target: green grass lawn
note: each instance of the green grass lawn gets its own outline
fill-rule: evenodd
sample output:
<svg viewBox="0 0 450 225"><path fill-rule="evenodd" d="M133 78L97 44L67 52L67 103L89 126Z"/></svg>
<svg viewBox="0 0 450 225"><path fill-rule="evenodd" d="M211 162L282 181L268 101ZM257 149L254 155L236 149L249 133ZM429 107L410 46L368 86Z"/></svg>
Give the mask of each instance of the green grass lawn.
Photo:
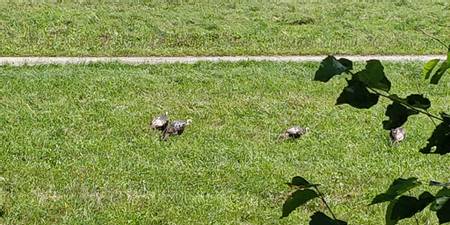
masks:
<svg viewBox="0 0 450 225"><path fill-rule="evenodd" d="M64 0L60 3L51 3L57 1L23 1L0 2L0 55L5 56L134 56L211 55L260 55L349 54L444 54L445 48L416 30L420 28L448 43L450 35L450 4L445 0L409 1L405 0L387 1L246 1L231 0L227 1L183 1L179 0L163 1L124 0L116 1L86 1Z"/></svg>
<svg viewBox="0 0 450 225"><path fill-rule="evenodd" d="M316 209L326 210L320 203L314 202L294 212L290 217L280 220L282 204L290 189L284 184L297 174L322 185L322 190L339 217L353 224L383 224L385 205L367 206L375 195L385 191L394 178L415 176L426 182L430 179L448 181L449 156L422 155L417 150L424 145L433 128L431 122L423 116L413 117L406 126L408 139L396 147L390 147L386 131L381 128L386 101L370 110L355 110L347 106L334 106L334 102L345 82L338 79L326 84L311 81L318 63L301 64L291 63L243 62L239 63L211 63L133 66L113 64L19 67L0 67L0 212L0 223L11 224L284 224L304 224ZM426 91L433 104L431 112L450 111L450 77L446 76L438 87L430 87L415 76L421 69L421 64L386 64L386 71L393 83L393 91L403 96L420 88ZM182 136L172 138L167 142L160 142L158 133L148 130L149 118L166 111L174 118L191 118L193 123ZM285 128L297 124L309 127L312 131L298 141L278 142L275 137ZM424 223L430 217L430 224L436 224L436 218L427 211L418 217ZM410 224L413 220L407 220L400 224Z"/></svg>

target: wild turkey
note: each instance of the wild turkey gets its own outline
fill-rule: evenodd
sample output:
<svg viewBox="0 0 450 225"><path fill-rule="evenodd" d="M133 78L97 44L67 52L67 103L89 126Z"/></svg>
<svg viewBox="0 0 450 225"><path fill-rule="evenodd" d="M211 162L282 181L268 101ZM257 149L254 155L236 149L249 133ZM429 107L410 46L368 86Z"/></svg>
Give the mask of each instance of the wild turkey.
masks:
<svg viewBox="0 0 450 225"><path fill-rule="evenodd" d="M176 135L181 135L184 131L185 127L191 124L192 121L189 119L185 121L183 120L178 120L174 121L168 125L162 134L161 139L162 140L166 141L169 136Z"/></svg>
<svg viewBox="0 0 450 225"><path fill-rule="evenodd" d="M391 131L390 132L390 137L392 144L394 144L398 143L403 140L406 136L406 132L404 128L400 127L389 130Z"/></svg>
<svg viewBox="0 0 450 225"><path fill-rule="evenodd" d="M290 138L295 139L299 138L303 135L307 133L309 130L309 128L304 128L297 126L293 126L295 127L288 128L284 133L279 136L279 140L280 139L284 140Z"/></svg>
<svg viewBox="0 0 450 225"><path fill-rule="evenodd" d="M164 131L166 128L169 122L168 112L165 112L165 114L159 116L153 119L150 125L151 128L154 129Z"/></svg>

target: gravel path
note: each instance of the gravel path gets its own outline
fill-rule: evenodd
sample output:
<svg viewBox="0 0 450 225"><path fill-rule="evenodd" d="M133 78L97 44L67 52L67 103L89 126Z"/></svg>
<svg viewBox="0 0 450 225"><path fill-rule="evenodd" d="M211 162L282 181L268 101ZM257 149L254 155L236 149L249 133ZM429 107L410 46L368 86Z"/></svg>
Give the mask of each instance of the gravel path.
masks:
<svg viewBox="0 0 450 225"><path fill-rule="evenodd" d="M0 65L16 65L14 66L27 65L54 64L74 64L97 63L101 63L116 62L128 64L151 64L174 63L193 63L201 61L219 62L254 61L264 61L285 62L289 61L294 62L318 62L325 58L325 56L186 56L184 57L0 57ZM393 61L397 62L416 61L427 61L434 58L445 59L445 55L373 55L361 56L357 55L351 56L335 56L338 58L342 57L347 58L353 61L365 61L371 59L378 59L382 61Z"/></svg>

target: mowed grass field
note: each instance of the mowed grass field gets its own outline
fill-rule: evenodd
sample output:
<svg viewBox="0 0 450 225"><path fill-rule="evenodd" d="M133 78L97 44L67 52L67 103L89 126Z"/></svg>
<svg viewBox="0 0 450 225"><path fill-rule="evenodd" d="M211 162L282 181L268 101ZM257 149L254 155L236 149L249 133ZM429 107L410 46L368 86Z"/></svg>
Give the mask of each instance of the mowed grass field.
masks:
<svg viewBox="0 0 450 225"><path fill-rule="evenodd" d="M289 63L244 62L240 63L209 63L135 66L110 64L58 66L0 67L0 141L0 223L11 224L307 224L308 217L316 210L326 210L320 202L313 202L293 213L290 217L280 220L282 205L290 189L284 184L298 174L321 185L322 190L338 217L352 224L383 224L385 205L367 206L373 197L387 189L394 178L416 176L426 183L430 179L448 181L449 156L424 155L418 152L434 128L428 118L422 116L412 117L406 126L408 134L407 140L394 147L389 146L387 132L380 128L387 100L370 110L355 110L347 106L334 106L335 100L346 81L337 79L328 84L313 82L312 77L319 63ZM430 87L417 77L422 64L406 63L402 64L386 64L386 71L393 83L393 92L403 96L421 89L433 102L431 112L450 111L450 77L445 77L437 87ZM174 119L192 119L193 123L182 135L161 143L157 132L148 130L149 119L165 111ZM308 127L312 130L298 141L279 142L275 139L285 128L296 124ZM427 210L417 218L422 224L436 224L436 219ZM402 224L411 224L413 220L405 220Z"/></svg>
<svg viewBox="0 0 450 225"><path fill-rule="evenodd" d="M450 3L445 0L434 0L412 1L405 0L385 1L241 1L236 0L222 1L199 0L195 1L172 0L168 1L121 0L117 1L65 0L20 0L18 1L0 1L0 55L5 56L117 56L232 55L272 55L367 54L444 54L445 49L440 44L417 30L422 30L448 43L450 35Z"/></svg>

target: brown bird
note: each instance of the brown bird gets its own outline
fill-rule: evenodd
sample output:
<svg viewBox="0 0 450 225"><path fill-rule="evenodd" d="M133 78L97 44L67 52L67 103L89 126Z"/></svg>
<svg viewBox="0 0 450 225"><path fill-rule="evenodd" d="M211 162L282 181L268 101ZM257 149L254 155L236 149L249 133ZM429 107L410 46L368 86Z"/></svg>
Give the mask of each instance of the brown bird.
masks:
<svg viewBox="0 0 450 225"><path fill-rule="evenodd" d="M165 112L165 114L159 116L153 119L150 125L150 126L152 129L164 131L166 128L169 122L168 112Z"/></svg>
<svg viewBox="0 0 450 225"><path fill-rule="evenodd" d="M193 121L189 119L185 121L183 120L178 120L174 121L168 125L162 134L161 139L162 140L166 141L167 140L169 136L176 135L181 135L184 131L185 127L191 124L192 122Z"/></svg>
<svg viewBox="0 0 450 225"><path fill-rule="evenodd" d="M288 128L284 133L279 136L279 140L280 139L284 140L290 138L295 139L299 138L303 135L307 133L309 130L309 128L304 128L297 126L293 126L295 127Z"/></svg>
<svg viewBox="0 0 450 225"><path fill-rule="evenodd" d="M390 135L391 143L394 144L398 143L402 141L403 141L406 136L406 132L404 128L400 127L389 130L391 131L390 132Z"/></svg>

